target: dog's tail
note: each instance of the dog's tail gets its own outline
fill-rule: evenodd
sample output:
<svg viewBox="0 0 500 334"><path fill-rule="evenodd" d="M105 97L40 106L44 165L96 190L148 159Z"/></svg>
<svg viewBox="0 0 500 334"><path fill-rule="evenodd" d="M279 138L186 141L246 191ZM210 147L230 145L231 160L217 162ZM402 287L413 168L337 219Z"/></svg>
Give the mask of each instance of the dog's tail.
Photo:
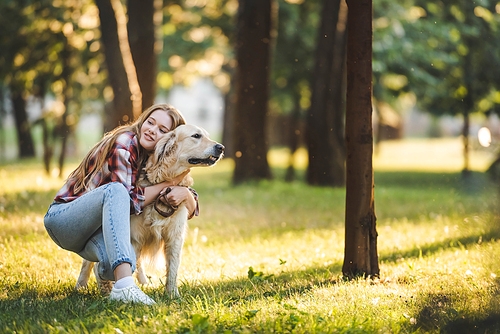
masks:
<svg viewBox="0 0 500 334"><path fill-rule="evenodd" d="M160 239L153 242L147 243L144 245L141 251L141 266L150 274L160 275L164 275L166 263L165 255L163 250L164 248L164 240Z"/></svg>

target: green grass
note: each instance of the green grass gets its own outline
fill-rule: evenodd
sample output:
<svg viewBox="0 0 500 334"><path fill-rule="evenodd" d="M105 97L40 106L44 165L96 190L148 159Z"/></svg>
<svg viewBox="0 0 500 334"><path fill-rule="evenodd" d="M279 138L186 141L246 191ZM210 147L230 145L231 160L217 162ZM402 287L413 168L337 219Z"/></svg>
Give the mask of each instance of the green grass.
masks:
<svg viewBox="0 0 500 334"><path fill-rule="evenodd" d="M487 156L478 154L471 180L463 181L457 168L445 155L444 146L455 147L452 141L433 142L442 161L428 156L428 166L418 154L401 159L405 148L429 153L426 142L402 141L383 145L375 160L375 199L381 279L346 281L341 276L344 247L344 213L345 189L310 187L300 181L283 183L285 150L274 150L270 156L276 180L232 187L231 182L232 161L226 160L210 169L194 169L195 188L200 194L201 216L190 221L180 272L180 290L183 300L169 300L164 292L161 275L152 274L152 284L144 290L158 302L158 306L150 307L112 303L100 295L92 277L90 289L78 292L72 290L79 272L80 260L76 255L58 248L49 238L43 227L43 215L63 180L44 175L40 162L31 161L0 165L0 333L295 333L500 333L500 220L498 214L498 189L481 172L487 164ZM304 168L304 152L299 152L296 160L299 167ZM255 277L248 278L250 266ZM415 168L411 170L411 159L415 159Z"/></svg>

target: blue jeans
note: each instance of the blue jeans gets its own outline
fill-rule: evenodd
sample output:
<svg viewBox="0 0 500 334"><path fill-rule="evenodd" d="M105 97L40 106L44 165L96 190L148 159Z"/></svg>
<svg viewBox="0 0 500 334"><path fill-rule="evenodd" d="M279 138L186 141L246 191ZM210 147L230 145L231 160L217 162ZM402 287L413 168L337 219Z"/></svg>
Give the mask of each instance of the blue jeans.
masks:
<svg viewBox="0 0 500 334"><path fill-rule="evenodd" d="M101 279L115 281L113 270L120 264L125 262L130 263L133 271L135 271L136 263L136 256L130 240L130 198L127 190L121 183L113 182L99 187L68 203L52 203L44 219L44 225L49 235L56 244L62 248L76 253L85 259L94 262L99 262L98 273Z"/></svg>

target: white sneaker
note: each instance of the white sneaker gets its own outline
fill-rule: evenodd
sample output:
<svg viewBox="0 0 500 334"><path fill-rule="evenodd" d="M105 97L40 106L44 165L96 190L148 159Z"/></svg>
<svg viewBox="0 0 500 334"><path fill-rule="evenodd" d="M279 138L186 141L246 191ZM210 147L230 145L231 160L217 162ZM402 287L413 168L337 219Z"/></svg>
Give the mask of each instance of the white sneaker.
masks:
<svg viewBox="0 0 500 334"><path fill-rule="evenodd" d="M134 284L134 285L121 289L117 289L113 287L109 296L109 300L121 301L126 303L131 302L136 303L140 303L148 305L154 305L157 303L145 294L138 286Z"/></svg>

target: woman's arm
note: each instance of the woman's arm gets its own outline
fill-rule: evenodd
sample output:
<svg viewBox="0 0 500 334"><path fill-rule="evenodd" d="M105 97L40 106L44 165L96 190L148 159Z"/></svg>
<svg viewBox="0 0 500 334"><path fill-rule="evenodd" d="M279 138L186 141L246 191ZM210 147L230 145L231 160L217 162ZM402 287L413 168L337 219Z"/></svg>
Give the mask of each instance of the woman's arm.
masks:
<svg viewBox="0 0 500 334"><path fill-rule="evenodd" d="M144 194L145 198L144 203L144 207L155 201L158 196L168 187L175 188L180 188L178 187L174 187L182 181L184 177L188 174L190 170L189 169L172 180L171 181L167 181L150 186L144 188ZM176 205L171 203L170 203L172 205ZM183 188L185 187L180 187Z"/></svg>
<svg viewBox="0 0 500 334"><path fill-rule="evenodd" d="M185 202L186 207L189 213L189 217L192 217L196 209L196 201L191 192L188 188L181 186L173 186L169 192L166 197L169 204L173 206L178 206L182 203Z"/></svg>

